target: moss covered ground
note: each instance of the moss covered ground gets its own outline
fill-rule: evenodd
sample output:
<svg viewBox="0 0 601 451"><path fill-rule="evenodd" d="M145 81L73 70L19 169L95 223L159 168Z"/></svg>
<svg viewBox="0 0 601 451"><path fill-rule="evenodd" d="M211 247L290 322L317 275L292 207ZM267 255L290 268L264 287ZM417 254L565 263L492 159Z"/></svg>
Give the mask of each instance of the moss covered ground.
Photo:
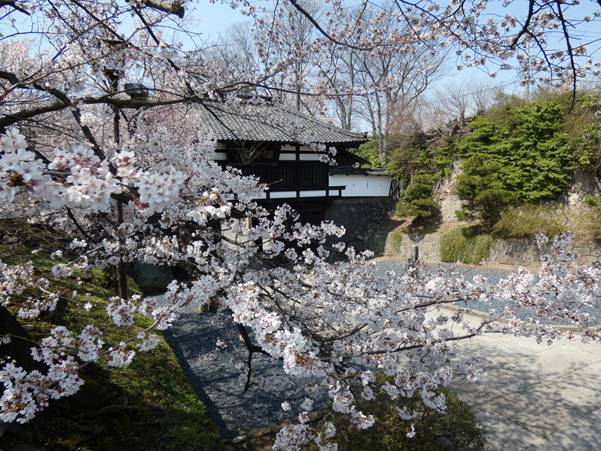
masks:
<svg viewBox="0 0 601 451"><path fill-rule="evenodd" d="M25 445L40 449L69 450L218 450L223 448L218 429L208 416L205 407L197 398L172 350L162 337L159 346L152 351L138 354L129 367L120 369L108 368L102 363L86 367L82 375L86 383L78 394L55 403L26 426L10 428L0 440L0 449L8 450ZM75 280L61 281L51 278L48 271L54 263L44 254L33 255L23 244L1 244L0 259L7 263L15 264L32 260L37 271L49 279L54 287L67 293L78 290L77 297L69 301L61 322L72 330L79 331L87 324L93 324L105 331L106 347L127 339L149 324L147 319L141 316L136 317L136 324L131 327L116 327L106 314L107 298L114 295L110 278L101 269L78 274L81 284ZM42 338L54 324L47 322L34 322L20 321L32 338ZM88 312L80 307L88 301L94 306ZM134 282L130 281L132 292L136 291Z"/></svg>

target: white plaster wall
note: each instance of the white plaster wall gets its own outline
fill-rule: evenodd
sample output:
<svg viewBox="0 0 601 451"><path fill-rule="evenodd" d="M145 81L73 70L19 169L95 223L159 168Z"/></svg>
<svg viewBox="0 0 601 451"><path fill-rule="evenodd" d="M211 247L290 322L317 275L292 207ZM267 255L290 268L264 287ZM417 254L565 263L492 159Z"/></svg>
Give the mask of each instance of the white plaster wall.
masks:
<svg viewBox="0 0 601 451"><path fill-rule="evenodd" d="M300 159L300 161L320 161L321 156L322 155L317 153L313 153L311 154L301 154L299 155ZM296 155L291 153L280 153L279 160L282 161L292 161L296 160Z"/></svg>
<svg viewBox="0 0 601 451"><path fill-rule="evenodd" d="M281 151L295 151L296 149L296 145L282 144L281 147ZM315 147L310 146L306 145L300 145L299 150L304 151L315 151Z"/></svg>
<svg viewBox="0 0 601 451"><path fill-rule="evenodd" d="M329 186L347 186L342 192L343 197L387 197L389 193L391 181L391 177L382 175L352 174L348 175L342 174L331 174L329 177Z"/></svg>
<svg viewBox="0 0 601 451"><path fill-rule="evenodd" d="M280 191L278 192L270 192L270 199L280 199L297 198L297 191ZM314 190L312 191L300 191L300 197L304 198L317 197L326 197L326 190ZM267 199L267 195L264 193L256 199ZM337 191L330 191L330 196L333 196L337 195Z"/></svg>

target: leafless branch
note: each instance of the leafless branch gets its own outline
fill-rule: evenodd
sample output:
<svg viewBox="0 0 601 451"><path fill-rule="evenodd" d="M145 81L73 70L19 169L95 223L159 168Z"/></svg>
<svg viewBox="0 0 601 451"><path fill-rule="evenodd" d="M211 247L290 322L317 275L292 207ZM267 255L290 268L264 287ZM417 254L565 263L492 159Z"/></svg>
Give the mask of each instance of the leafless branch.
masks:
<svg viewBox="0 0 601 451"><path fill-rule="evenodd" d="M296 0L290 0L290 2L294 7L296 9L311 22L320 33L329 40L334 43L340 45L357 50L372 50L374 47L364 47L358 46L345 42L343 42L337 39L325 30L313 16L312 14L311 14L301 6L300 6Z"/></svg>
<svg viewBox="0 0 601 451"><path fill-rule="evenodd" d="M569 33L567 29L567 25L566 20L563 13L562 7L561 0L556 0L557 10L558 15L562 28L563 35L565 40L570 61L570 68L572 75L572 97L570 109L571 110L574 108L576 100L577 78L577 70L575 62L573 50Z"/></svg>
<svg viewBox="0 0 601 451"><path fill-rule="evenodd" d="M245 393L250 387L251 380L252 374L252 358L254 353L259 353L268 356L270 355L260 347L253 344L251 339L245 326L241 324L237 324L237 327L242 338L246 348L248 352L247 363L247 377L245 382L244 391Z"/></svg>

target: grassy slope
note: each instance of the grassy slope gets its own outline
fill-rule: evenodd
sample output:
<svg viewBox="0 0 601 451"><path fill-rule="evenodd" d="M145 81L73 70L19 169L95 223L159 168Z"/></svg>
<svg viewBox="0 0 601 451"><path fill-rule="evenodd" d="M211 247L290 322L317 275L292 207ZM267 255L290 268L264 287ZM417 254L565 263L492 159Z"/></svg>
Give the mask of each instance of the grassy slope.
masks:
<svg viewBox="0 0 601 451"><path fill-rule="evenodd" d="M338 430L342 432L342 439L339 443L339 450L346 451L376 450L383 451L436 451L451 450L476 451L484 449L485 443L483 432L477 424L474 412L468 405L451 392L444 390L447 401L447 413L441 414L424 408L420 400L416 398L408 402L398 402L399 407L403 407L410 411L414 410L427 412L417 421L407 421L400 418L395 406L388 401L386 396L380 394L375 400L367 402L359 401L360 408L369 408L369 412L374 412L377 420L374 426L366 431L358 431L350 426L346 418L339 418L335 421ZM410 431L411 423L415 423L415 437L409 439L406 434Z"/></svg>
<svg viewBox="0 0 601 451"><path fill-rule="evenodd" d="M83 374L86 384L79 395L56 404L32 423L34 432L20 435L27 441L32 439L50 449L79 450L111 450L118 449L139 450L169 449L188 450L217 450L223 448L217 428L208 417L204 406L196 397L174 354L162 337L160 345L151 352L138 354L129 368L109 369L102 364L87 368ZM136 330L148 324L147 319L136 317L136 326L121 328L112 324L106 313L106 299L112 295L106 275L101 271L95 270L81 275L83 284L78 287L75 281L64 283L49 278L55 286L64 289L66 294L75 289L80 293L76 299L70 301L64 319L70 330L79 331L87 324L95 324L105 331L107 346L135 335ZM8 263L24 262L32 257L36 268L47 276L52 263L46 256L31 256L23 246L1 245L0 259ZM25 323L24 325L33 338L42 336L53 326L48 323ZM76 306L89 301L95 306L88 312Z"/></svg>
<svg viewBox="0 0 601 451"><path fill-rule="evenodd" d="M453 263L460 262L466 264L479 264L488 258L490 250L494 243L494 238L488 234L479 234L473 231L468 227L456 227L443 232L440 239L440 253L442 262Z"/></svg>

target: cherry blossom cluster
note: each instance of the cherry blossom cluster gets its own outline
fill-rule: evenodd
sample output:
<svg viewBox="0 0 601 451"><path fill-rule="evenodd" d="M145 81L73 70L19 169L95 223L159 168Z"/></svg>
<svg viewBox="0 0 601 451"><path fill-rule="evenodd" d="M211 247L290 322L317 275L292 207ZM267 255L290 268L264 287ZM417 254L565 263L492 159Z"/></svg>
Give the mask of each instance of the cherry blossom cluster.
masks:
<svg viewBox="0 0 601 451"><path fill-rule="evenodd" d="M145 216L163 211L183 197L195 205L186 215L201 225L212 219L223 219L231 213L232 204L221 197L218 188L213 187L208 191L195 191L206 181L199 178L197 174L186 174L173 168L162 171L148 171L140 170L134 165L135 160L131 152L118 153L113 160L117 167L117 171L111 171L111 162L101 159L88 147L81 146L66 150L56 150L46 166L28 149L24 136L14 129L10 129L1 139L0 178L3 182L0 186L1 199L6 203L12 202L17 194L26 195L33 199L47 202L53 208L67 207L90 210L94 212L107 212L111 207L111 200L117 195L130 195L137 207L137 212Z"/></svg>
<svg viewBox="0 0 601 451"><path fill-rule="evenodd" d="M103 351L104 342L102 330L93 325L86 325L78 336L73 334L63 326L54 327L49 336L42 339L31 348L31 354L34 361L40 363L39 368L28 372L9 357L0 361L3 365L0 369L0 382L3 386L3 393L0 402L0 421L24 423L34 418L37 413L47 407L50 401L73 395L77 392L84 382L79 375L79 371L86 363L95 362L106 356L108 366L121 367L129 365L137 353L128 343L122 342ZM131 325L131 309L123 308L124 303L113 299L108 309L114 321L121 326ZM159 342L157 335L144 330L130 340L138 342L137 349L141 352L148 352L155 348ZM1 346L10 343L10 336L2 336ZM133 302L140 301L134 298Z"/></svg>
<svg viewBox="0 0 601 451"><path fill-rule="evenodd" d="M63 326L57 326L51 331L51 335L41 340L40 347L32 347L32 355L34 360L41 363L48 369L44 372L36 369L28 372L13 362L9 361L0 369L0 381L5 386L0 403L2 407L0 414L0 421L25 423L33 418L37 412L47 407L50 400L72 395L77 392L84 381L78 376L79 363L68 351L77 350L79 359L83 361L95 361L98 357L98 350L103 346L102 333L93 326L88 326L84 329L79 337L73 337L69 331Z"/></svg>
<svg viewBox="0 0 601 451"><path fill-rule="evenodd" d="M1 291L0 298L0 306L6 306L13 305L18 306L17 315L21 318L34 319L44 312L52 312L56 307L60 295L49 290L49 282L46 278L36 275L32 264L20 265L10 265L0 262L0 287Z"/></svg>

